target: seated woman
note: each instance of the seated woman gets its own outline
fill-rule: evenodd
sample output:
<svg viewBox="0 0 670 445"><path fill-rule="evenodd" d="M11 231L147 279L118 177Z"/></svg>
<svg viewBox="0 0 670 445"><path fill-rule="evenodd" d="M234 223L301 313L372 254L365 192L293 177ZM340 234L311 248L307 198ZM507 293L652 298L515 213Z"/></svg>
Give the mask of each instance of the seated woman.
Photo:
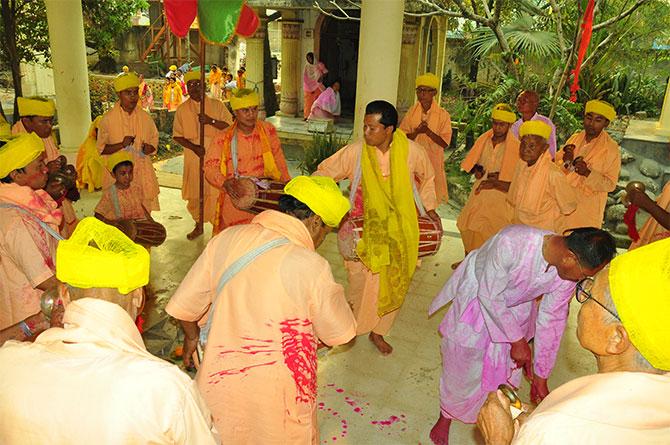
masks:
<svg viewBox="0 0 670 445"><path fill-rule="evenodd" d="M336 79L327 83L330 85L318 97L314 102L311 109L311 112L308 119L320 118L321 119L334 119L338 116L340 116L341 110L341 104L339 91L340 91L340 79Z"/></svg>

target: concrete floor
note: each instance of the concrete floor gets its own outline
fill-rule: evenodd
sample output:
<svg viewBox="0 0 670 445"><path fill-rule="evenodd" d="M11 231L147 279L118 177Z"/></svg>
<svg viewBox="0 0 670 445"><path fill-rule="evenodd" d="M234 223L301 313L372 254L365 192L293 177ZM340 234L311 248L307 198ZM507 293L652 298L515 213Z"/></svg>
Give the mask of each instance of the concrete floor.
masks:
<svg viewBox="0 0 670 445"><path fill-rule="evenodd" d="M392 355L385 357L378 354L366 337L362 335L352 347L337 347L319 354L319 425L322 443L361 444L431 444L428 434L439 413L440 342L437 327L445 310L428 319L426 313L428 305L452 273L450 264L462 258L462 247L453 219L444 219L445 235L439 254L424 260L417 271L405 303L388 340L396 348ZM151 352L170 361L177 362L173 356L174 347L182 341L176 323L163 312L164 306L211 236L211 227L206 224L206 235L194 241L188 241L185 236L192 228L193 224L178 189L161 187L160 200L162 212L154 212L154 218L166 226L168 237L163 245L151 250L151 284L157 297L147 304L144 340ZM594 372L595 362L589 353L581 349L575 337L577 303L573 301L569 321L554 372L550 380L550 389L578 376ZM336 280L346 286L346 273L336 245L335 234L330 234L319 250L331 263ZM482 442L474 426L455 423L451 433L452 444L477 444ZM79 215L91 215L101 192L91 193L83 191L81 200L75 205ZM528 384L519 391L523 399L528 399Z"/></svg>

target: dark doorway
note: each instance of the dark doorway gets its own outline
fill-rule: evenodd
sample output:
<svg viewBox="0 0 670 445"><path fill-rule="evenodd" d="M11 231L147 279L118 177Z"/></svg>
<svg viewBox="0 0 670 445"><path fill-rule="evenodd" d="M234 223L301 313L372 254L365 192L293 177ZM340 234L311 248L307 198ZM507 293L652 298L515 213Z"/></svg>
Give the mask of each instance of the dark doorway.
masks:
<svg viewBox="0 0 670 445"><path fill-rule="evenodd" d="M359 22L355 21L334 19L326 16L322 24L320 32L320 44L318 57L326 66L329 71L328 77L339 78L341 83L340 97L343 117L353 117L355 105L358 52L359 40ZM360 16L360 11L352 10L347 12L352 16Z"/></svg>

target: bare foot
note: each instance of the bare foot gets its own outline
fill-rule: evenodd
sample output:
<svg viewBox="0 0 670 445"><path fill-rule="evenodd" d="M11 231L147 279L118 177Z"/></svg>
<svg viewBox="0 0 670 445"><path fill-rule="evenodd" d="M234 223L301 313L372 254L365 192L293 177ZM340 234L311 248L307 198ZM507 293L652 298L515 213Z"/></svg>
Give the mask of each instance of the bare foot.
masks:
<svg viewBox="0 0 670 445"><path fill-rule="evenodd" d="M463 262L461 261L457 261L459 262L456 262L451 265L451 269L454 270Z"/></svg>
<svg viewBox="0 0 670 445"><path fill-rule="evenodd" d="M371 332L369 336L370 341L375 345L382 355L389 355L393 351L393 347L389 343L384 340L384 337L378 334Z"/></svg>
<svg viewBox="0 0 670 445"><path fill-rule="evenodd" d="M194 227L193 231L186 235L188 240L192 240L202 235L203 233L203 229L202 225L198 224L196 224L195 229Z"/></svg>
<svg viewBox="0 0 670 445"><path fill-rule="evenodd" d="M449 433L451 419L445 418L441 413L438 420L431 430L429 436L432 441L435 445L448 445Z"/></svg>

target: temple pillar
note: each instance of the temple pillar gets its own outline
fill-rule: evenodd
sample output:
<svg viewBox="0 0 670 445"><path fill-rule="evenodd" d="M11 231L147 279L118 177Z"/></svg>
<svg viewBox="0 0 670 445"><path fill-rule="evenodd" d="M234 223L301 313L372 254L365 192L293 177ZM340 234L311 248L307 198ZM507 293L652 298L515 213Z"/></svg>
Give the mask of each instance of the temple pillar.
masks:
<svg viewBox="0 0 670 445"><path fill-rule="evenodd" d="M416 101L415 86L415 80L417 73L419 49L417 34L419 28L417 23L413 19L409 19L410 21L406 21L403 26L402 34L401 59L403 62L403 68L399 74L399 80L397 106L399 115L404 116L410 106Z"/></svg>
<svg viewBox="0 0 670 445"><path fill-rule="evenodd" d="M296 116L298 111L298 86L300 78L300 47L301 25L294 11L282 11L281 28L282 35L281 40L281 94L280 111L283 116Z"/></svg>
<svg viewBox="0 0 670 445"><path fill-rule="evenodd" d="M264 88L263 84L264 78L264 40L267 30L267 21L264 8L256 11L260 19L260 23L255 33L250 37L246 39L246 87L258 92L260 99L259 112L259 116L265 118L264 97Z"/></svg>
<svg viewBox="0 0 670 445"><path fill-rule="evenodd" d="M76 150L81 143L86 138L91 120L90 97L89 93L88 76L81 2L73 1L45 0L49 32L49 38L56 96L56 103L61 145L64 150Z"/></svg>
<svg viewBox="0 0 670 445"><path fill-rule="evenodd" d="M361 5L361 16L357 76L355 115L354 126L354 138L360 137L363 132L363 123L365 108L368 103L374 100L385 100L395 105L398 97L398 84L400 68L403 20L404 0L365 0Z"/></svg>
<svg viewBox="0 0 670 445"><path fill-rule="evenodd" d="M438 25L437 48L437 59L435 71L436 76L440 79L439 86L437 92L436 99L439 105L440 104L442 95L442 80L444 76L444 70L446 55L447 32L448 18L446 17L439 17L437 20Z"/></svg>

